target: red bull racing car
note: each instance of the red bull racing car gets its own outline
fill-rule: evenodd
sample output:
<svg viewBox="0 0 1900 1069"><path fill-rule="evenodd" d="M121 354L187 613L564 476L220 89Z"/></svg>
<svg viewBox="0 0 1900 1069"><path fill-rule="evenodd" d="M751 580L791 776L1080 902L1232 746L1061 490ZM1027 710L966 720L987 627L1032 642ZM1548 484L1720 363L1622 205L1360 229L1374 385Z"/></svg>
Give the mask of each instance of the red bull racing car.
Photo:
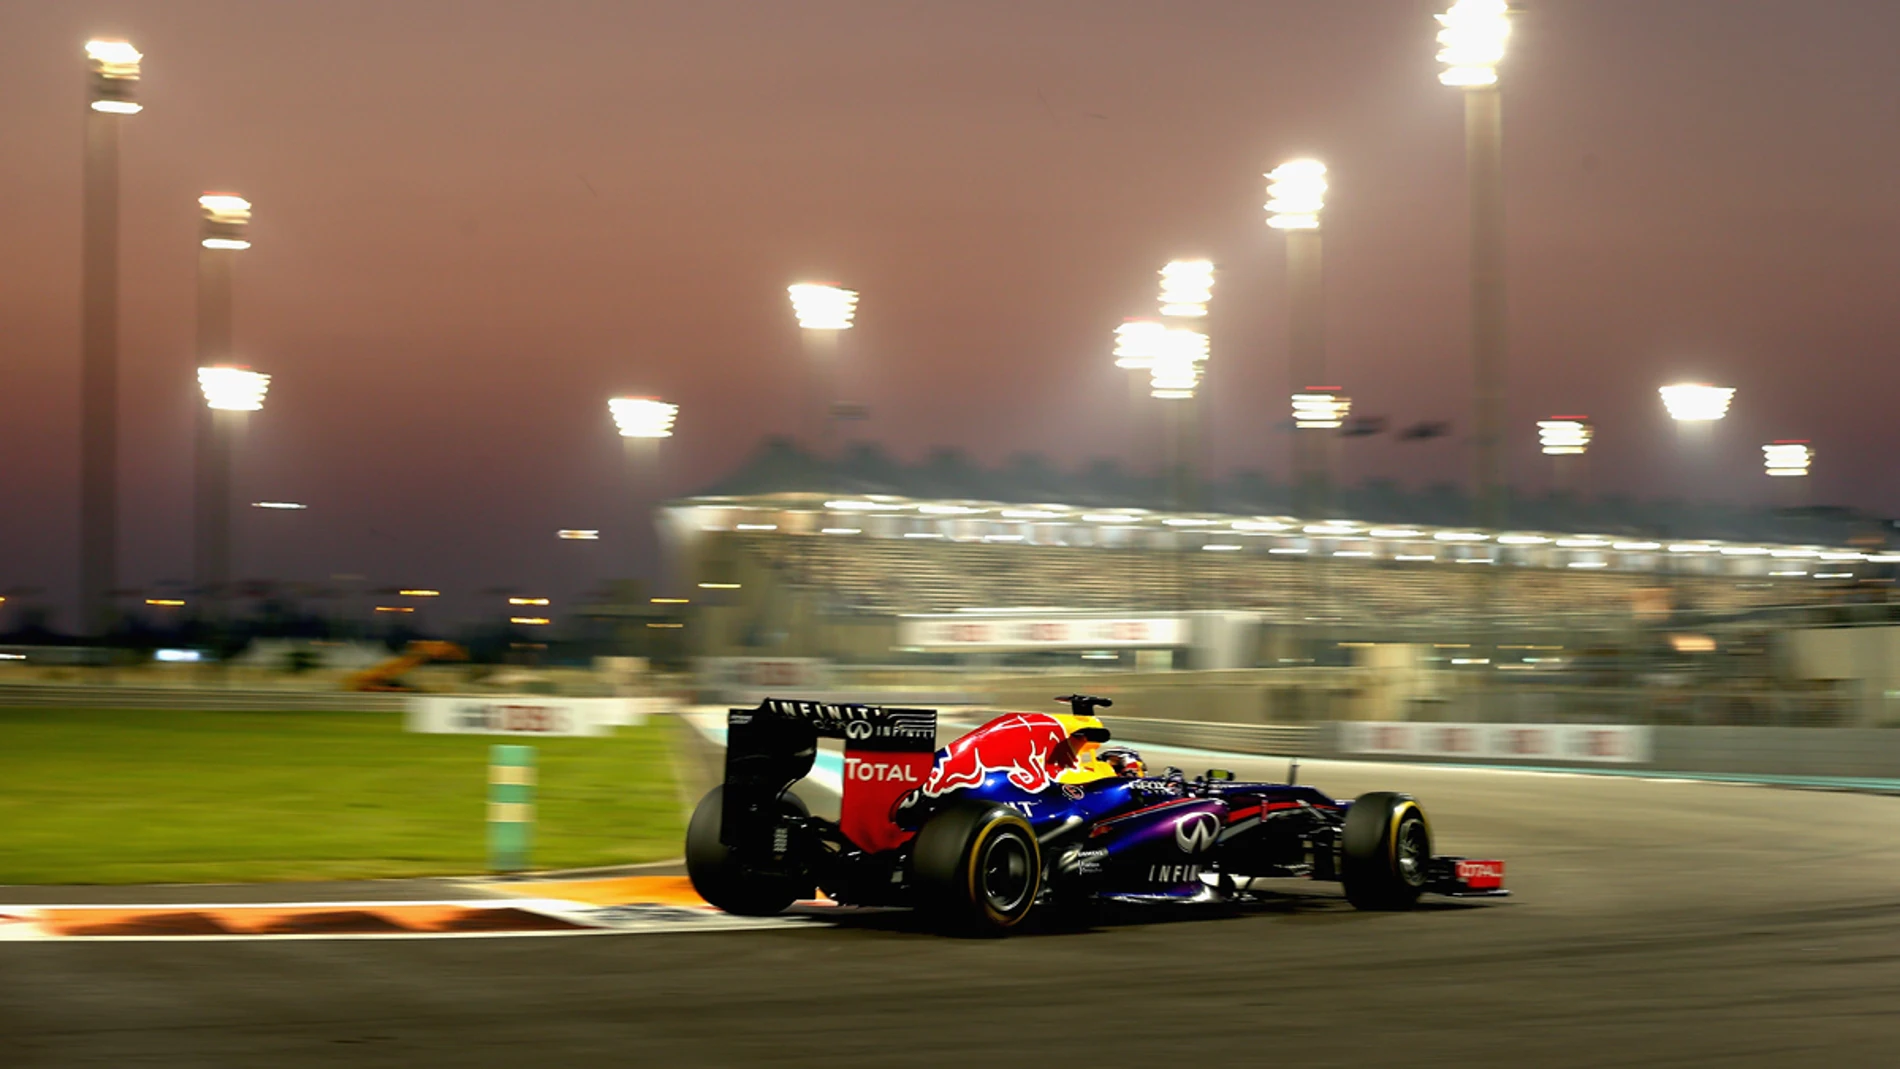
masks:
<svg viewBox="0 0 1900 1069"><path fill-rule="evenodd" d="M735 914L771 915L820 890L842 905L917 907L951 929L997 934L1019 924L1035 910L1072 911L1096 902L1167 903L1236 900L1249 895L1255 878L1298 877L1340 882L1350 903L1363 910L1405 909L1426 892L1460 897L1503 895L1503 862L1432 855L1430 825L1415 798L1379 791L1346 802L1294 783L1241 782L1218 770L1189 780L1176 769L1152 774L1133 750L1113 745L1096 711L1109 700L1077 695L1061 698L1069 713L1005 713L938 749L936 711L770 699L729 713L724 781L699 803L686 832L686 862L693 886L709 903ZM844 782L838 822L811 816L790 788L812 770L820 737L844 741Z"/></svg>

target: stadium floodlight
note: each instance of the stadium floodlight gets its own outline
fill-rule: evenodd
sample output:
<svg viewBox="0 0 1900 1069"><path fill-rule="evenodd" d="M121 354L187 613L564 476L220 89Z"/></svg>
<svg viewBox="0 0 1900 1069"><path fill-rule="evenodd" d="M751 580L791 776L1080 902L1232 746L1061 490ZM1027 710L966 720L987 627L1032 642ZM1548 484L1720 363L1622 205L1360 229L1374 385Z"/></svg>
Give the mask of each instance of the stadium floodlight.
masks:
<svg viewBox="0 0 1900 1069"><path fill-rule="evenodd" d="M1806 440L1779 440L1763 446L1764 460L1767 475L1778 477L1807 477L1814 457L1814 451Z"/></svg>
<svg viewBox="0 0 1900 1069"><path fill-rule="evenodd" d="M1557 416L1537 422L1541 451L1546 455L1583 455L1594 437L1594 427L1585 416Z"/></svg>
<svg viewBox="0 0 1900 1069"><path fill-rule="evenodd" d="M281 501L258 501L252 502L250 507L269 510L281 510L290 511L307 510L308 506L302 503Z"/></svg>
<svg viewBox="0 0 1900 1069"><path fill-rule="evenodd" d="M1185 328L1168 329L1150 370L1151 378L1151 396L1158 399L1192 399L1202 377L1202 366L1210 353L1207 335Z"/></svg>
<svg viewBox="0 0 1900 1069"><path fill-rule="evenodd" d="M1214 265L1208 260L1172 261L1161 269L1160 311L1163 316L1193 318L1206 316L1214 278Z"/></svg>
<svg viewBox="0 0 1900 1069"><path fill-rule="evenodd" d="M251 243L246 236L252 208L251 203L243 197L226 193L206 193L198 199L202 214L201 244L204 248L236 251L251 248Z"/></svg>
<svg viewBox="0 0 1900 1069"><path fill-rule="evenodd" d="M562 540L581 540L594 541L600 539L600 532L596 529L559 529L556 536Z"/></svg>
<svg viewBox="0 0 1900 1069"><path fill-rule="evenodd" d="M101 113L127 115L138 113L143 108L133 97L135 85L140 76L142 56L130 43L122 40L93 39L86 43L85 50L91 75L90 109Z"/></svg>
<svg viewBox="0 0 1900 1069"><path fill-rule="evenodd" d="M1315 230L1320 228L1320 214L1324 206L1324 195L1328 188L1326 179L1327 169L1321 161L1310 159L1299 159L1282 164L1267 174L1269 200L1264 206L1269 215L1267 224L1270 228L1285 230Z"/></svg>
<svg viewBox="0 0 1900 1069"><path fill-rule="evenodd" d="M1685 383L1661 387L1659 393L1671 418L1679 422L1710 422L1720 420L1725 417L1735 392L1734 388L1700 384Z"/></svg>
<svg viewBox="0 0 1900 1069"><path fill-rule="evenodd" d="M788 290L800 328L808 330L842 330L851 329L859 294L832 283L800 283L789 286Z"/></svg>
<svg viewBox="0 0 1900 1069"><path fill-rule="evenodd" d="M624 397L611 399L609 403L610 412L622 437L652 439L671 437L678 410L677 405L646 397Z"/></svg>
<svg viewBox="0 0 1900 1069"><path fill-rule="evenodd" d="M1441 47L1436 58L1447 67L1438 78L1446 86L1467 89L1488 87L1498 83L1497 67L1504 58L1510 32L1508 3L1504 0L1456 0L1445 13L1434 16L1441 27L1436 39Z"/></svg>
<svg viewBox="0 0 1900 1069"><path fill-rule="evenodd" d="M260 411L272 376L236 366L212 366L198 368L197 377L209 409L223 411Z"/></svg>
<svg viewBox="0 0 1900 1069"><path fill-rule="evenodd" d="M1129 319L1116 329L1115 363L1118 368L1133 370L1147 370L1152 368L1166 344L1167 327L1156 319Z"/></svg>
<svg viewBox="0 0 1900 1069"><path fill-rule="evenodd" d="M1334 388L1310 388L1306 391L1292 395L1292 410L1296 429L1336 429L1342 427L1350 411L1351 399L1337 393Z"/></svg>

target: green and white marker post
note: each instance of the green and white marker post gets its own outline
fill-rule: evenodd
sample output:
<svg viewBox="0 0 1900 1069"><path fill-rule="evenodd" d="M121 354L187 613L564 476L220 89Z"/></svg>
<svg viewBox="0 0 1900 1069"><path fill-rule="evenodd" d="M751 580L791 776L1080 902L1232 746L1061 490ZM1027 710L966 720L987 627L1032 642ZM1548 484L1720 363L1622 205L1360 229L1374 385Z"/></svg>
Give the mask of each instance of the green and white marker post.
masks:
<svg viewBox="0 0 1900 1069"><path fill-rule="evenodd" d="M518 872L528 869L534 819L535 764L533 747L521 745L492 745L490 759L487 817L490 870L498 872Z"/></svg>

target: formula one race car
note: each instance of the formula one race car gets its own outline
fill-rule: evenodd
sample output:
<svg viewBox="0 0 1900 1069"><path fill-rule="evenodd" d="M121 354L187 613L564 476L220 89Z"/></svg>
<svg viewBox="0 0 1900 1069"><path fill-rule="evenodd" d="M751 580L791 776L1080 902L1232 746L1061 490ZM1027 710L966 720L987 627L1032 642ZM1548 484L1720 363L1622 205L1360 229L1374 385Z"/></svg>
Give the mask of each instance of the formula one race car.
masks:
<svg viewBox="0 0 1900 1069"><path fill-rule="evenodd" d="M1425 892L1462 897L1502 895L1503 862L1431 855L1431 829L1417 800L1385 791L1341 802L1305 785L1237 781L1217 769L1190 780L1174 769L1152 775L1132 749L1105 746L1110 735L1095 712L1107 699L1076 695L1058 699L1071 707L1068 714L1006 713L936 750L936 711L770 699L729 713L724 783L701 800L688 827L685 852L690 880L703 898L729 913L774 914L819 889L841 905L917 907L948 928L996 935L1018 925L1036 908L1076 915L1097 902L1177 903L1237 900L1250 893L1255 878L1298 877L1341 882L1352 905L1365 910L1405 909ZM812 817L790 787L812 770L819 737L844 740L844 775L839 822Z"/></svg>

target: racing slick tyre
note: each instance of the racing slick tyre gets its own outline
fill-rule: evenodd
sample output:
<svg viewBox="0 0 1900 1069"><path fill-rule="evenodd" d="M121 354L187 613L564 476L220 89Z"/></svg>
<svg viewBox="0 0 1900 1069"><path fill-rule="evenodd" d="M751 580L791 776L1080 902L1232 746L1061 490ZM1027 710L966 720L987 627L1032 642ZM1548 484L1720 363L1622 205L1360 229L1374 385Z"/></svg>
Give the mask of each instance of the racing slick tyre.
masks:
<svg viewBox="0 0 1900 1069"><path fill-rule="evenodd" d="M963 799L938 812L919 830L912 851L912 873L921 909L947 929L971 934L1000 936L1021 922L1029 913L1042 887L1042 859L1036 836L1027 821L1013 809L988 802Z"/></svg>
<svg viewBox="0 0 1900 1069"><path fill-rule="evenodd" d="M1414 905L1424 887L1431 851L1430 830L1419 804L1408 795L1392 792L1373 792L1358 797L1350 809L1343 827L1340 876L1347 899L1359 910L1403 910Z"/></svg>
<svg viewBox="0 0 1900 1069"><path fill-rule="evenodd" d="M724 785L713 788L699 803L690 820L686 836L685 859L689 877L696 892L709 903L725 912L747 916L767 916L779 913L798 899L803 888L794 880L775 874L758 872L740 861L720 840ZM787 792L778 797L785 815L808 816L808 809L796 795Z"/></svg>

